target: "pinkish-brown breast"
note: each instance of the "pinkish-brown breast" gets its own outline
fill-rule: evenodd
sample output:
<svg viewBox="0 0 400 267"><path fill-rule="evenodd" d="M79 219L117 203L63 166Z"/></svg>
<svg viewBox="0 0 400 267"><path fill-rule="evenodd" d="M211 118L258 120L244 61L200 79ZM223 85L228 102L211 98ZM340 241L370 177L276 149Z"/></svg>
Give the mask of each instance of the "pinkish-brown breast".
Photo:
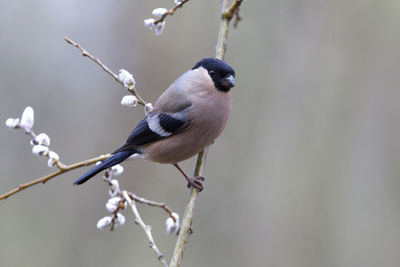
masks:
<svg viewBox="0 0 400 267"><path fill-rule="evenodd" d="M144 149L144 158L153 161L161 163L176 163L187 159L193 156L212 143L222 132L225 126L231 110L231 92L223 92L216 90L211 79L203 68L200 68L192 71L193 78L180 81L179 87L185 91L185 95L192 103L188 116L192 118L190 126L184 131L143 147ZM161 98L158 102L163 101Z"/></svg>

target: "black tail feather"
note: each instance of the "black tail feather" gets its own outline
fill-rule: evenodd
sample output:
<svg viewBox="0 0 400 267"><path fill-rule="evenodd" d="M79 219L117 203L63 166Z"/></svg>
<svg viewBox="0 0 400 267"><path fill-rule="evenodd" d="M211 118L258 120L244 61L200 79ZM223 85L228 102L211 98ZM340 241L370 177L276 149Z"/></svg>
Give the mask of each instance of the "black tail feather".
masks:
<svg viewBox="0 0 400 267"><path fill-rule="evenodd" d="M126 159L130 156L138 152L139 151L133 150L128 150L126 151L121 151L114 154L109 158L108 158L88 171L79 178L74 182L74 185L78 185L82 184L100 172L117 164L118 164Z"/></svg>

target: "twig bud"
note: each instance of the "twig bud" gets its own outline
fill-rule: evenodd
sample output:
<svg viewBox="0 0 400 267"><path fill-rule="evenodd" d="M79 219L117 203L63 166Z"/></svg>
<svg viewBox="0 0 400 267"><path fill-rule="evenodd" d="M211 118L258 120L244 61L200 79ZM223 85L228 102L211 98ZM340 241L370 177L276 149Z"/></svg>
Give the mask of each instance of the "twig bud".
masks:
<svg viewBox="0 0 400 267"><path fill-rule="evenodd" d="M118 165L113 165L115 166L111 167L111 174L114 176L118 176L122 174L124 170L124 169L120 164L116 164Z"/></svg>
<svg viewBox="0 0 400 267"><path fill-rule="evenodd" d="M119 80L123 83L124 87L131 88L135 86L135 81L132 74L127 71L123 69L121 69L120 71L119 69L119 74L118 76Z"/></svg>
<svg viewBox="0 0 400 267"><path fill-rule="evenodd" d="M146 116L147 115L153 110L153 105L151 103L147 103L144 108Z"/></svg>
<svg viewBox="0 0 400 267"><path fill-rule="evenodd" d="M111 224L112 220L110 216L105 216L107 217L104 217L97 222L97 228L99 229L103 229L107 227Z"/></svg>
<svg viewBox="0 0 400 267"><path fill-rule="evenodd" d="M154 26L155 19L151 18L147 18L149 19L145 19L144 22L144 26L150 29L151 31L155 25Z"/></svg>
<svg viewBox="0 0 400 267"><path fill-rule="evenodd" d="M15 129L18 125L20 121L20 119L18 118L8 118L5 123L5 124L8 128Z"/></svg>
<svg viewBox="0 0 400 267"><path fill-rule="evenodd" d="M32 152L33 154L39 156L46 156L48 154L49 148L45 146L41 145L35 145L34 147L33 145Z"/></svg>
<svg viewBox="0 0 400 267"><path fill-rule="evenodd" d="M161 21L163 22L159 22L156 26L155 24L155 34L157 35L161 35L166 25L166 21Z"/></svg>
<svg viewBox="0 0 400 267"><path fill-rule="evenodd" d="M118 206L120 201L123 199L120 197L112 197L114 198L110 198L107 203L109 203L113 205Z"/></svg>
<svg viewBox="0 0 400 267"><path fill-rule="evenodd" d="M121 191L120 190L119 184L118 180L113 179L112 181L111 179L111 185L112 183L110 190L109 189L109 194L111 197L115 197L120 194Z"/></svg>
<svg viewBox="0 0 400 267"><path fill-rule="evenodd" d="M50 140L49 136L45 133L40 133L42 134L37 135L35 139L37 143L37 144L47 146L51 145L50 144Z"/></svg>
<svg viewBox="0 0 400 267"><path fill-rule="evenodd" d="M178 214L174 212L172 215L175 218L175 222L174 219L171 217L169 217L166 221L166 232L169 234L175 234L179 232L180 227L179 216Z"/></svg>
<svg viewBox="0 0 400 267"><path fill-rule="evenodd" d="M134 107L137 106L138 103L138 99L133 95L127 95L123 97L121 101L121 105L130 107Z"/></svg>
<svg viewBox="0 0 400 267"><path fill-rule="evenodd" d="M49 158L48 162L48 166L51 167L55 165L56 161L60 160L59 159L59 155L55 152L53 151L49 151L48 154L48 158Z"/></svg>
<svg viewBox="0 0 400 267"><path fill-rule="evenodd" d="M117 213L117 221L116 226L120 226L124 225L126 220L124 215L120 213Z"/></svg>
<svg viewBox="0 0 400 267"><path fill-rule="evenodd" d="M21 117L20 124L23 127L29 130L32 129L32 128L34 124L34 111L32 107L28 106L24 109L24 110Z"/></svg>
<svg viewBox="0 0 400 267"><path fill-rule="evenodd" d="M160 18L161 17L165 14L169 12L168 11L166 8L157 8L153 10L152 13L155 16Z"/></svg>
<svg viewBox="0 0 400 267"><path fill-rule="evenodd" d="M106 206L107 211L111 212L111 213L117 210L118 206L119 205L115 205L112 203L108 202L107 201Z"/></svg>

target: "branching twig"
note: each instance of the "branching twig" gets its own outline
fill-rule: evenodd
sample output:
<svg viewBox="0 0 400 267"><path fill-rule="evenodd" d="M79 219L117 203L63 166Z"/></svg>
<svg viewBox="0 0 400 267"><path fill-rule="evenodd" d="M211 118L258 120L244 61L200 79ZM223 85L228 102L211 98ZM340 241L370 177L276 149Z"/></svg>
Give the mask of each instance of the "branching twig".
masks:
<svg viewBox="0 0 400 267"><path fill-rule="evenodd" d="M5 199L12 195L16 193L32 186L40 183L44 183L49 180L63 173L83 166L87 166L97 162L97 161L101 161L111 156L110 154L106 155L87 160L70 165L66 165L57 159L54 164L59 170L55 172L45 176L20 185L16 188L0 196L0 200ZM85 56L89 58L101 67L104 71L110 75L120 84L125 88L132 94L137 98L137 103L146 106L147 102L139 95L133 86L126 87L123 81L120 80L118 76L114 73L97 58L93 56L79 44L70 39L66 37L63 39L68 43L77 48L81 51L83 56ZM25 128L17 123L13 128L15 129L22 128L24 129L26 134L31 136L33 139L33 145L37 144L35 140L37 135L29 128Z"/></svg>
<svg viewBox="0 0 400 267"><path fill-rule="evenodd" d="M190 0L184 0L182 1L177 4L166 13L163 15L158 19L154 21L154 25L158 25L156 24L163 22L167 16L171 16L174 15L175 11L179 8L183 6L185 3L189 1Z"/></svg>
<svg viewBox="0 0 400 267"><path fill-rule="evenodd" d="M237 11L237 10L241 4L243 0L235 0L235 1L229 8L225 9L224 10L222 14L222 19L227 19L229 21L231 20Z"/></svg>
<svg viewBox="0 0 400 267"><path fill-rule="evenodd" d="M123 82L119 79L119 77L100 61L100 59L93 56L79 44L75 42L67 37L64 37L64 40L68 43L77 48L82 52L82 56L88 57L89 58L101 67L104 71L110 75L119 83L125 88L138 99L138 103L144 106L148 103L137 93L137 91L132 87L128 87L130 88L125 87Z"/></svg>
<svg viewBox="0 0 400 267"><path fill-rule="evenodd" d="M158 202L146 199L135 194L131 192L128 192L129 195L131 199L135 200L137 202L154 207L158 207L165 210L171 218L175 221L175 217L172 215L173 211L166 204L162 202ZM113 185L111 181L107 176L109 175L107 170L106 172L105 170L105 175L103 176L103 180L108 183L108 184L111 188Z"/></svg>
<svg viewBox="0 0 400 267"><path fill-rule="evenodd" d="M191 233L191 227L194 210L196 202L198 197L198 193L197 189L192 186L190 192L189 199L186 208L178 238L176 243L173 255L171 260L170 267L175 267L180 266L182 259L185 246ZM226 45L229 23L236 11L236 10L240 5L243 0L236 0L228 9L229 0L222 0L220 29L218 36L218 40L216 48L216 58L223 60L225 55ZM198 154L197 162L195 167L194 176L203 176L203 172L206 160L207 153L208 147Z"/></svg>
<svg viewBox="0 0 400 267"><path fill-rule="evenodd" d="M126 191L122 191L122 193L125 199L130 206L134 214L135 218L135 223L139 224L142 227L146 234L149 241L149 247L153 250L157 257L159 261L164 267L168 267L168 265L165 259L165 258L156 245L152 236L151 230L151 226L144 223L137 209L135 201L130 197L128 192Z"/></svg>
<svg viewBox="0 0 400 267"><path fill-rule="evenodd" d="M26 128L19 124L18 124L13 128L16 129L22 128L25 132L25 134L26 134L32 137L32 139L33 145L37 145L38 143L36 140L37 136L33 130L28 128ZM67 166L59 160L55 160L54 164L59 170L64 170ZM15 192L10 195L22 190L15 191L17 188L13 190L8 193ZM23 185L21 185L18 187L23 186L29 184L35 181L37 180L35 180L33 181L32 181ZM3 195L0 195L0 200L2 200ZM43 182L42 183L46 182L48 179ZM7 196L3 198L7 198L9 196ZM41 178L37 179L38 180L43 178ZM32 185L34 185L33 183ZM27 187L29 187L28 185ZM5 193L4 195L6 195Z"/></svg>
<svg viewBox="0 0 400 267"><path fill-rule="evenodd" d="M172 214L173 212L165 203L148 200L142 197L140 197L136 195L131 192L129 192L129 194L130 198L142 204L148 205L154 207L158 207L165 210L169 215L175 222L175 218Z"/></svg>
<svg viewBox="0 0 400 267"><path fill-rule="evenodd" d="M221 20L218 38L216 49L216 58L223 60L226 49L226 45L229 26L229 24L234 15L236 11L239 7L242 2L242 0L235 0L235 1L228 9L228 0L223 0L222 14L221 16L222 20Z"/></svg>
<svg viewBox="0 0 400 267"><path fill-rule="evenodd" d="M63 165L61 169L59 166L59 170L55 172L45 176L20 185L14 189L2 195L0 195L0 200L3 200L16 193L32 186L40 183L44 183L53 178L61 174L66 172L80 167L87 166L91 165L99 161L102 161L106 159L112 155L108 154L107 154L80 162L69 165Z"/></svg>

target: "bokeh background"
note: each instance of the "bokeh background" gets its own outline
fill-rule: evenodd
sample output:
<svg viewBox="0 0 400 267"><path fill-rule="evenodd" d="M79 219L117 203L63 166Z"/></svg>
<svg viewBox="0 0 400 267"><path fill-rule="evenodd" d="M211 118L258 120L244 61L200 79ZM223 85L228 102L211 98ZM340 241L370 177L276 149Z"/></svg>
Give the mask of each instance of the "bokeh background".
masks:
<svg viewBox="0 0 400 267"><path fill-rule="evenodd" d="M395 0L331 1L268 0L264 1L244 1L241 10L243 18L238 28L230 30L226 59L237 71L237 85L233 93L233 112L225 131L212 147L207 160L205 190L200 194L193 225L194 230L184 255L183 266L400 266L400 127L399 123L400 101L400 2ZM220 9L219 1L191 1L169 18L164 33L159 37L143 26L143 20L150 17L153 7L172 7L173 1L108 0L90 1L64 0L55 1L1 0L0 8L0 121L19 116L26 105L34 107L36 118L34 129L37 133L45 132L51 136L51 148L60 154L62 161L69 164L112 151L122 143L143 114L142 108L128 108L120 105L120 98L126 94L122 87L74 48L63 41L65 35L79 42L114 71L124 67L133 73L142 96L152 102L181 74L201 58L214 56ZM107 198L107 188L99 176L81 187L74 187L71 182L87 169L78 169L0 202L0 266L159 266L141 228L132 223L132 215L126 211L128 223L112 233L95 229L97 220L107 214L104 205ZM173 167L137 160L125 164L126 172L119 178L122 187L150 199L164 201L182 216L187 196L186 183ZM44 159L32 155L29 140L21 131L12 131L0 126L0 188L3 193L19 184L52 172ZM169 261L176 238L165 233L166 214L158 209L139 206L143 219L153 226L153 233L159 247ZM195 160L189 160L182 165L191 173Z"/></svg>

